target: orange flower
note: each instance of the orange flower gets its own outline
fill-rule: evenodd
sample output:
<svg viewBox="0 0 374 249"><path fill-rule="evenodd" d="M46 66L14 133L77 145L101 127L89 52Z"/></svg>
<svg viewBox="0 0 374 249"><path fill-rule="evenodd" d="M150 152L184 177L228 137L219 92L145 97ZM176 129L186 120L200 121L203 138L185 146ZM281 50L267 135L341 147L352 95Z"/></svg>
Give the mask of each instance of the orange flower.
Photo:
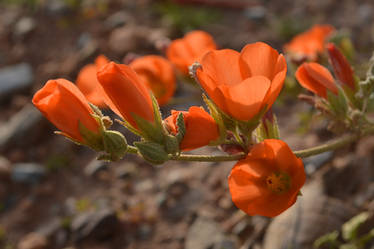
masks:
<svg viewBox="0 0 374 249"><path fill-rule="evenodd" d="M335 30L333 26L327 25L314 25L312 28L296 36L287 44L284 47L285 52L290 54L292 58L293 58L297 61L302 61L306 59L310 61L316 61L319 53L322 53L324 49L326 40L331 34Z"/></svg>
<svg viewBox="0 0 374 249"><path fill-rule="evenodd" d="M286 74L287 68L285 58L274 49L265 43L259 42L245 46L240 53L229 49L210 51L202 58L201 63L202 67L197 69L197 76L200 83L209 96L222 111L236 119L244 121L249 121L264 108L269 109L277 98L282 88Z"/></svg>
<svg viewBox="0 0 374 249"><path fill-rule="evenodd" d="M327 90L329 90L333 93L337 95L338 93L338 89L336 85L335 86L335 81L328 69L324 67L317 63L312 62L310 63L303 63L297 70L295 74L296 78L303 87L320 96L326 99L327 97Z"/></svg>
<svg viewBox="0 0 374 249"><path fill-rule="evenodd" d="M84 94L88 101L95 105L99 107L106 107L103 96L103 90L97 79L97 73L98 69L108 63L110 61L103 55L96 57L95 64L89 64L82 68L77 77L76 83L81 92Z"/></svg>
<svg viewBox="0 0 374 249"><path fill-rule="evenodd" d="M260 215L269 217L273 217L278 215L294 204L299 193L300 188L304 185L306 178L303 165L302 160L296 157L286 143L280 140L273 139L269 139L255 145L245 159L238 161L231 171L228 179L231 196L233 201L238 208L250 215Z"/></svg>
<svg viewBox="0 0 374 249"><path fill-rule="evenodd" d="M186 131L185 135L182 140L180 146L181 150L186 151L191 150L207 145L212 141L216 140L219 136L219 132L218 127L215 121L203 108L193 106L190 107L188 112L182 111L177 111L173 110L171 115L165 119L166 124L168 128L174 135L178 132L177 121L178 116L181 112L183 114L185 125Z"/></svg>
<svg viewBox="0 0 374 249"><path fill-rule="evenodd" d="M186 34L183 38L172 41L166 51L167 57L182 73L188 75L189 70L188 67L195 62L199 61L200 58L208 51L216 49L216 45L211 35L206 32L202 31L193 31Z"/></svg>
<svg viewBox="0 0 374 249"><path fill-rule="evenodd" d="M36 92L32 100L33 104L42 112L44 116L60 130L72 138L80 142L84 142L79 130L78 125L79 122L89 130L95 133L99 133L99 126L97 121L92 117L93 112L84 96L72 82L64 79L57 79L55 80L49 80L42 89Z"/></svg>
<svg viewBox="0 0 374 249"><path fill-rule="evenodd" d="M333 43L329 43L328 45L327 43L327 50L329 55L330 63L332 66L334 70L335 75L341 82L341 83L345 84L351 88L353 90L355 90L355 83L353 75L353 71L350 65L345 57L340 51Z"/></svg>
<svg viewBox="0 0 374 249"><path fill-rule="evenodd" d="M176 85L175 77L173 68L169 61L159 56L153 55L148 56L140 57L129 64L129 65L138 75L145 84L150 88L157 99L159 104L162 105L167 103L173 95L175 91Z"/></svg>
<svg viewBox="0 0 374 249"><path fill-rule="evenodd" d="M105 100L106 104L118 115L131 124L134 128L138 128L133 115L134 114L148 121L153 122L154 120L154 114L151 97L148 88L143 84L138 76L129 66L112 62L110 62L101 68L97 73L97 77L107 96Z"/></svg>

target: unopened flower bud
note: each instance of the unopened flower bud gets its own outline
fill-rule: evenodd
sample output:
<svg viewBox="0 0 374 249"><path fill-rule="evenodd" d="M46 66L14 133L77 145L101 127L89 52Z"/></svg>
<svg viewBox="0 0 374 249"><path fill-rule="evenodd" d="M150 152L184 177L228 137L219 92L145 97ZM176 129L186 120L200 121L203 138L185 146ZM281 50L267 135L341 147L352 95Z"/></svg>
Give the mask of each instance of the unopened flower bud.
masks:
<svg viewBox="0 0 374 249"><path fill-rule="evenodd" d="M348 86L353 90L355 90L355 84L353 75L353 71L350 65L345 57L341 52L333 43L329 43L328 45L327 43L327 48L330 62L333 68L336 78L344 84Z"/></svg>

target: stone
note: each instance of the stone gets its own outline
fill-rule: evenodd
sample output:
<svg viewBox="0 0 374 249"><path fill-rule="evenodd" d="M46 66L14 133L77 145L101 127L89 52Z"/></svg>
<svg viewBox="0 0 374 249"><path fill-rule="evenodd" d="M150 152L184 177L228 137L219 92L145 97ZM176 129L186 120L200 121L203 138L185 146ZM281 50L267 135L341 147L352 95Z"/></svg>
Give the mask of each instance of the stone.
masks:
<svg viewBox="0 0 374 249"><path fill-rule="evenodd" d="M33 31L36 27L36 22L33 18L29 17L22 17L16 24L13 31L13 35L16 37L21 37L26 35Z"/></svg>
<svg viewBox="0 0 374 249"><path fill-rule="evenodd" d="M27 88L31 87L34 78L31 66L26 63L21 63L14 65L5 67L0 70L0 102L6 99L16 93Z"/></svg>
<svg viewBox="0 0 374 249"><path fill-rule="evenodd" d="M224 235L218 223L211 219L203 217L198 217L195 221L191 226L187 234L185 241L185 249L208 249L213 247L217 243L222 242ZM217 247L220 249L222 248Z"/></svg>
<svg viewBox="0 0 374 249"><path fill-rule="evenodd" d="M101 209L103 210L87 212L80 214L73 219L71 225L73 240L77 242L80 242L87 239L102 240L106 240L110 238L118 229L119 221L114 210L110 209Z"/></svg>
<svg viewBox="0 0 374 249"><path fill-rule="evenodd" d="M91 176L96 176L99 172L106 171L108 168L108 164L107 162L95 159L94 159L85 167L84 171L86 175Z"/></svg>
<svg viewBox="0 0 374 249"><path fill-rule="evenodd" d="M20 145L27 143L37 132L36 131L38 126L42 120L42 114L31 104L29 104L24 107L18 112L11 117L12 118L0 127L0 151L10 146L15 144Z"/></svg>
<svg viewBox="0 0 374 249"><path fill-rule="evenodd" d="M11 163L4 157L0 156L0 180L4 180L9 179L9 178L11 174Z"/></svg>
<svg viewBox="0 0 374 249"><path fill-rule="evenodd" d="M79 50L79 61L83 61L87 59L93 55L98 49L98 45L96 41L92 36L90 33L85 32L80 35L77 42L77 46Z"/></svg>
<svg viewBox="0 0 374 249"><path fill-rule="evenodd" d="M36 233L30 233L23 237L18 244L17 248L20 249L46 249L49 247L47 238L44 236L40 234Z"/></svg>
<svg viewBox="0 0 374 249"><path fill-rule="evenodd" d="M265 7L261 6L254 6L247 8L244 12L244 14L248 19L256 21L261 21L265 18L266 14L267 11Z"/></svg>
<svg viewBox="0 0 374 249"><path fill-rule="evenodd" d="M137 174L137 166L133 163L126 162L128 163L120 165L116 167L115 167L114 171L117 178L125 180L125 179L129 179L133 176Z"/></svg>
<svg viewBox="0 0 374 249"><path fill-rule="evenodd" d="M132 17L126 12L121 10L109 16L105 21L105 25L110 29L117 28L126 24L132 21Z"/></svg>
<svg viewBox="0 0 374 249"><path fill-rule="evenodd" d="M42 165L35 163L18 163L13 165L11 175L11 179L15 182L20 183L35 184L40 182L42 178L44 178L46 174L46 170L45 169Z"/></svg>

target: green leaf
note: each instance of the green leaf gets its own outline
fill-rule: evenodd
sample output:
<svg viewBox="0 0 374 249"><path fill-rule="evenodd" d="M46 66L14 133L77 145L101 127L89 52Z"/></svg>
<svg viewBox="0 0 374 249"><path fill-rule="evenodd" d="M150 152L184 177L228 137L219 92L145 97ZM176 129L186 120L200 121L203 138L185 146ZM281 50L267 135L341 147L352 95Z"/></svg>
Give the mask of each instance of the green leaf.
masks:
<svg viewBox="0 0 374 249"><path fill-rule="evenodd" d="M153 164L161 164L170 159L168 154L165 150L163 146L157 143L152 142L148 141L143 141L141 142L135 142L134 144L138 149L139 153L143 156L144 159Z"/></svg>
<svg viewBox="0 0 374 249"><path fill-rule="evenodd" d="M345 241L351 241L357 239L358 231L359 227L367 221L369 217L369 213L368 212L364 212L357 215L352 218L347 222L343 224L342 229L342 235Z"/></svg>

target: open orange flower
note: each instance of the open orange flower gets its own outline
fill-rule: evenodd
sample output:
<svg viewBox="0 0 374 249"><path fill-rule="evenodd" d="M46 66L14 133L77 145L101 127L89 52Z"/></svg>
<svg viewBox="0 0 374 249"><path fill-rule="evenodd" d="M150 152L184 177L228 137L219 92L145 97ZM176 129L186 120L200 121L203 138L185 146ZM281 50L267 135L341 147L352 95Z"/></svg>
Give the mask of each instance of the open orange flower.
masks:
<svg viewBox="0 0 374 249"><path fill-rule="evenodd" d="M310 63L303 63L297 70L295 74L296 78L303 87L320 96L326 99L327 97L327 90L328 90L337 95L338 93L338 89L336 85L335 86L335 81L328 69L317 63L312 62Z"/></svg>
<svg viewBox="0 0 374 249"><path fill-rule="evenodd" d="M333 43L330 43L326 45L329 56L331 66L332 65L335 75L336 78L339 79L341 83L346 85L352 89L353 90L355 90L355 85L354 74L352 69L346 58L341 52Z"/></svg>
<svg viewBox="0 0 374 249"><path fill-rule="evenodd" d="M183 38L172 41L168 47L166 53L169 60L184 74L188 75L189 70L188 67L195 62L199 61L200 58L208 51L216 49L216 45L211 35L206 32L202 31L193 31L186 34Z"/></svg>
<svg viewBox="0 0 374 249"><path fill-rule="evenodd" d="M168 128L174 135L178 132L177 121L178 115L182 112L185 124L186 132L181 142L180 146L181 150L186 151L191 150L207 145L212 141L218 139L219 133L218 126L215 121L202 107L191 106L188 112L182 111L177 111L173 110L171 115L165 119L166 124Z"/></svg>
<svg viewBox="0 0 374 249"><path fill-rule="evenodd" d="M306 178L303 165L302 160L296 157L286 143L280 140L273 139L269 139L255 145L245 159L238 161L231 171L228 179L231 196L233 201L238 208L250 215L260 215L270 217L277 216L295 203L301 187L304 185Z"/></svg>
<svg viewBox="0 0 374 249"><path fill-rule="evenodd" d="M96 57L95 64L89 64L82 68L77 77L76 83L81 92L85 95L86 99L93 104L99 107L106 107L104 100L103 94L103 90L97 79L97 73L98 69L108 63L110 61L103 55Z"/></svg>
<svg viewBox="0 0 374 249"><path fill-rule="evenodd" d="M72 82L64 79L57 79L55 80L49 80L42 89L36 92L32 100L33 104L42 112L44 116L60 130L67 135L76 140L83 143L85 142L80 133L79 128L79 122L89 130L95 133L99 133L99 125L92 115L93 112L84 96Z"/></svg>
<svg viewBox="0 0 374 249"><path fill-rule="evenodd" d="M157 99L159 104L162 105L166 104L174 94L176 86L176 82L173 68L169 61L160 56L152 55L148 55L150 56L139 57L128 65L136 72L143 82L145 84L150 88Z"/></svg>
<svg viewBox="0 0 374 249"><path fill-rule="evenodd" d="M269 109L277 98L282 88L286 74L287 68L285 58L274 49L265 43L259 42L245 46L240 53L229 49L209 51L201 60L201 67L196 70L198 80L211 99L223 112L236 119L244 121L249 121L264 108Z"/></svg>
<svg viewBox="0 0 374 249"><path fill-rule="evenodd" d="M292 58L296 61L301 61L305 60L312 61L316 61L318 57L318 54L323 52L325 45L327 39L335 29L330 25L314 25L312 28L294 37L289 43L284 46L284 51L289 54L290 54Z"/></svg>
<svg viewBox="0 0 374 249"><path fill-rule="evenodd" d="M105 99L106 104L110 107L111 110L131 124L134 128L138 128L138 127L134 118L134 114L148 121L153 122L154 120L154 112L150 93L147 87L138 76L129 66L112 62L110 62L101 68L97 73L97 77L106 94Z"/></svg>

